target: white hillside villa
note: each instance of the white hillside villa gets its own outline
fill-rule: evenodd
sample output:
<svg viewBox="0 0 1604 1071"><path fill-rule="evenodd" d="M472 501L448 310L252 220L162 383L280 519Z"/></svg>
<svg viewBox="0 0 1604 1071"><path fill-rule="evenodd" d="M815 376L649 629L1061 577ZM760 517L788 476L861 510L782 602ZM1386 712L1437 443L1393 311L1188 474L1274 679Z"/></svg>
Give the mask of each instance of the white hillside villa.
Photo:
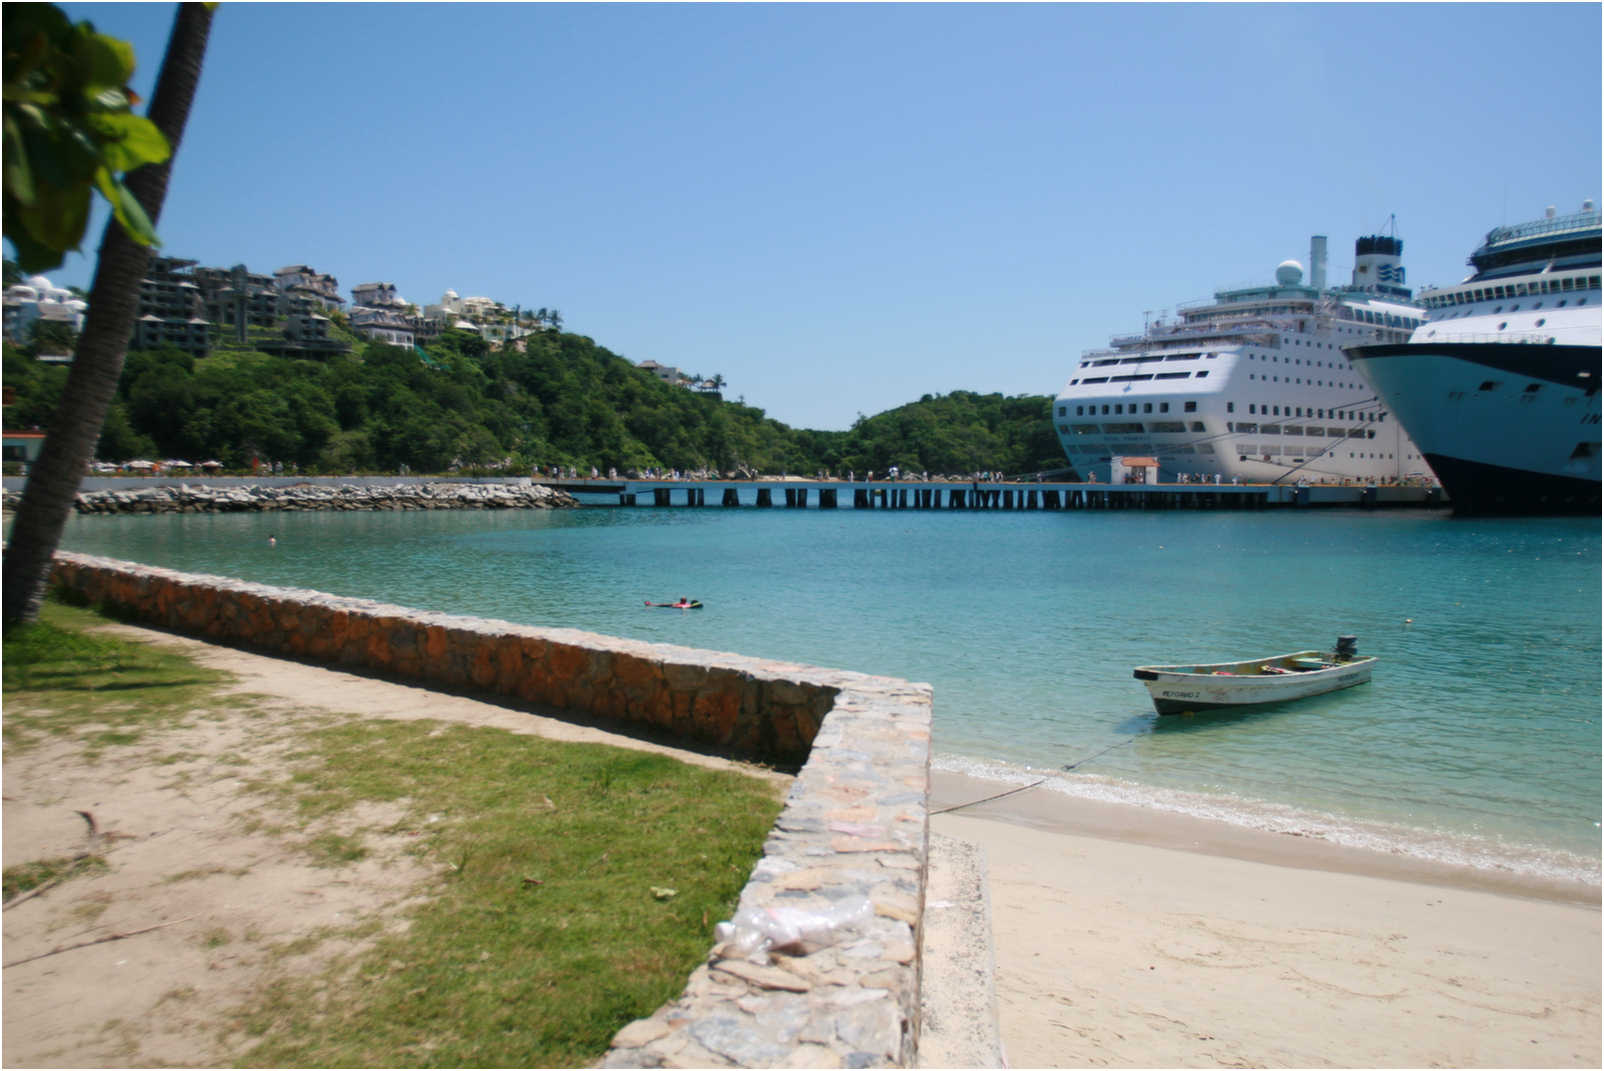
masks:
<svg viewBox="0 0 1604 1071"><path fill-rule="evenodd" d="M5 337L15 342L26 343L32 336L35 324L42 321L61 323L75 332L81 332L88 304L67 290L56 287L44 275L34 275L6 289L3 296Z"/></svg>

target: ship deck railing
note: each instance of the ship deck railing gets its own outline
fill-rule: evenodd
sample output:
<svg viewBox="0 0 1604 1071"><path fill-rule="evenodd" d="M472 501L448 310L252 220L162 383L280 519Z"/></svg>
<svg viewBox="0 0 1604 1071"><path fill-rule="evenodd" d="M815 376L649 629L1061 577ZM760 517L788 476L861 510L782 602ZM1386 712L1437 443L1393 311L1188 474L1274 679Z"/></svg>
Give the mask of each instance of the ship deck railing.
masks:
<svg viewBox="0 0 1604 1071"><path fill-rule="evenodd" d="M1484 241L1484 246L1491 246L1497 243L1554 233L1600 227L1601 213L1593 211L1541 219L1519 224L1495 228L1488 233Z"/></svg>

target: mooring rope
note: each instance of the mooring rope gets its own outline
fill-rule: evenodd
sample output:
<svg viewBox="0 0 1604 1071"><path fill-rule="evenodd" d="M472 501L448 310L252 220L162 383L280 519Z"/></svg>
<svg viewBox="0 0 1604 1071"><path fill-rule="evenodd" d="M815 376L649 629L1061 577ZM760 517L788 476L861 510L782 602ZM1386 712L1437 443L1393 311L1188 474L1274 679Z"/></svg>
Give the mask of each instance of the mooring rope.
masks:
<svg viewBox="0 0 1604 1071"><path fill-rule="evenodd" d="M1097 758L1117 748L1128 745L1143 734L1134 734L1126 739L1110 745L1095 753L1073 763L1064 765L1062 769L1066 771L1072 771L1080 766Z"/></svg>
<svg viewBox="0 0 1604 1071"><path fill-rule="evenodd" d="M980 799L931 811L931 815L941 814L973 806L1019 793L1038 786L1049 778L1043 777L1035 782Z"/></svg>
<svg viewBox="0 0 1604 1071"><path fill-rule="evenodd" d="M1020 793L1039 786L1050 778L1043 777L1034 782L972 801L930 811L930 815L937 815L974 806ZM1108 746L1093 754L1061 768L1066 771L1071 771L1115 749L1129 744L1142 734L1133 734L1132 736Z"/></svg>

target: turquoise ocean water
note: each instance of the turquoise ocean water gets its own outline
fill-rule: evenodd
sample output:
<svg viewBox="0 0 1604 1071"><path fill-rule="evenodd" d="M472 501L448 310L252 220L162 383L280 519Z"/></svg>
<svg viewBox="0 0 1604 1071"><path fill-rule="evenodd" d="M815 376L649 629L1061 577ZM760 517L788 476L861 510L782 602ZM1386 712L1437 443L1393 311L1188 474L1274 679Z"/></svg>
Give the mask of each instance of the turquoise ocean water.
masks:
<svg viewBox="0 0 1604 1071"><path fill-rule="evenodd" d="M1455 520L1439 512L1281 511L1262 513L1029 512L1003 513L723 509L714 506L570 511L250 514L73 518L63 543L67 549L433 609L901 676L934 684L936 766L1061 792L1129 802L1428 858L1599 883L1602 543L1597 519ZM1224 660L1328 645L1345 632L1380 659L1372 684L1262 712L1159 720L1130 669L1142 663ZM708 608L688 613L642 606L687 595Z"/></svg>

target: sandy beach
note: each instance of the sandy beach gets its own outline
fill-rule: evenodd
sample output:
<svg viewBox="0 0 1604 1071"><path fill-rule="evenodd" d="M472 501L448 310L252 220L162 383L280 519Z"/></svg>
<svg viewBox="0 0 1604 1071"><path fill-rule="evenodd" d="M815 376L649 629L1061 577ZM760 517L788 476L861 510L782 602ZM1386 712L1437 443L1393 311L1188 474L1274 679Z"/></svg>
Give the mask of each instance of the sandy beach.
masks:
<svg viewBox="0 0 1604 1071"><path fill-rule="evenodd" d="M1600 1063L1600 919L1598 890L1438 866L1130 807L1027 792L934 817L932 830L981 845L987 857L1001 1034L1008 1061L1013 1067L1424 1066L1486 1067L1597 1067ZM979 799L1008 787L939 772L935 777L933 810Z"/></svg>
<svg viewBox="0 0 1604 1071"><path fill-rule="evenodd" d="M1418 1066L1600 1066L1600 918L1598 890L1466 872L1199 820L1031 791L933 816L932 832L980 846L989 883L999 1027L1008 1062L1013 1067ZM354 869L335 882L287 849L233 823L238 771L223 760L250 747L250 721L202 725L181 743L193 756L187 786L133 755L84 765L55 748L6 760L5 863L76 851L85 833L74 808L92 809L115 846L117 867L6 912L7 961L40 957L5 971L4 1062L7 1066L217 1065L236 1059L239 1040L218 1037L216 1018L270 978L268 946L352 917L397 912L410 895L400 855L369 873ZM122 634L180 647L207 664L239 674L238 692L264 695L285 712L324 709L377 717L427 717L631 747L654 745L485 703L117 625ZM964 805L1007 788L939 771L933 781L932 810ZM51 948L85 938L84 916L137 938L56 955ZM279 761L272 748L249 752L254 764ZM925 985L945 983L932 969Z"/></svg>

